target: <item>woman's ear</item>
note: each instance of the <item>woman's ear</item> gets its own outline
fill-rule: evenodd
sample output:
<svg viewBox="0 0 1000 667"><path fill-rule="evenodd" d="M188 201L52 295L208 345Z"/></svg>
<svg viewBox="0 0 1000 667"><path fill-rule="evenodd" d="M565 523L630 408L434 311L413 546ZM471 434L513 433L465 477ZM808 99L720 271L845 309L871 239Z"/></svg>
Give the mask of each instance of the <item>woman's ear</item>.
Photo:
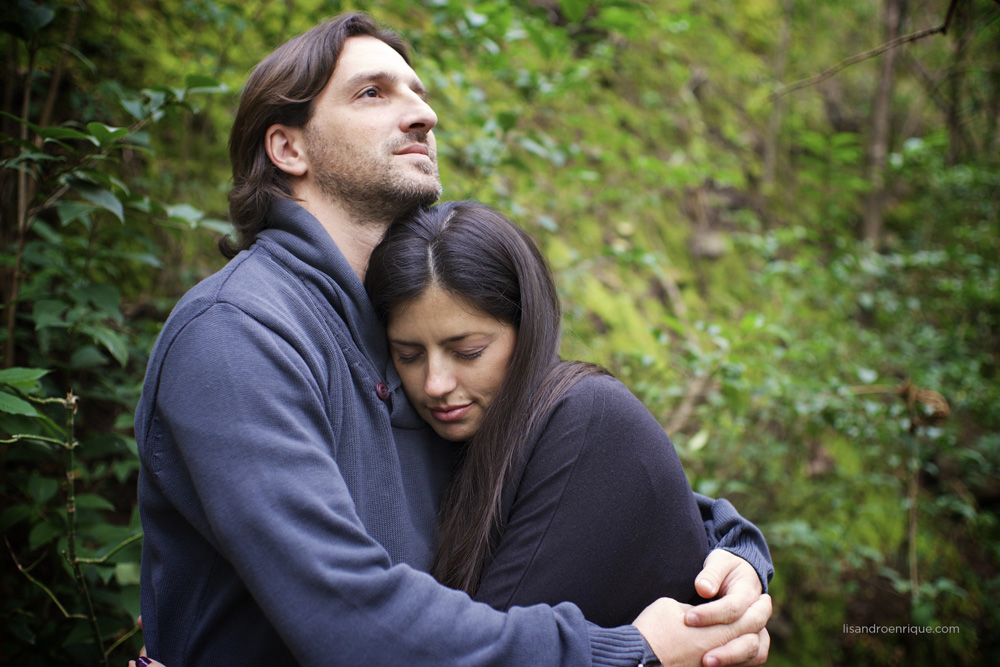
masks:
<svg viewBox="0 0 1000 667"><path fill-rule="evenodd" d="M300 128L295 128L279 124L269 126L265 136L265 148L270 159L277 168L293 176L302 176L308 171L308 164L307 155L304 149L305 143L303 133Z"/></svg>

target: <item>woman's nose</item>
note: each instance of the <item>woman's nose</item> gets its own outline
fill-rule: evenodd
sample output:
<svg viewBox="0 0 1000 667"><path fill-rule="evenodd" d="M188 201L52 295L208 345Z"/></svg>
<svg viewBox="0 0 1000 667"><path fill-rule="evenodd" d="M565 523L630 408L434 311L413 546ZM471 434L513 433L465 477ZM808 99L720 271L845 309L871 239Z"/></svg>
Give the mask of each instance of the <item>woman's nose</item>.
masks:
<svg viewBox="0 0 1000 667"><path fill-rule="evenodd" d="M428 367L427 376L425 380L425 392L429 397L436 398L440 398L445 396L456 388L456 382L454 374L447 364L437 363L431 363Z"/></svg>

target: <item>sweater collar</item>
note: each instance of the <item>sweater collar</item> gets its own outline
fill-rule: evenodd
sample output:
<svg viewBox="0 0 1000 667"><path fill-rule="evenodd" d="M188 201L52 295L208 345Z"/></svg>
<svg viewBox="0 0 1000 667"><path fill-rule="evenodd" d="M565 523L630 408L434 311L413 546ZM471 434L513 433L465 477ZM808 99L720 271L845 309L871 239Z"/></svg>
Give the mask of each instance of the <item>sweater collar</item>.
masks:
<svg viewBox="0 0 1000 667"><path fill-rule="evenodd" d="M373 381L385 383L391 392L387 401L394 425L416 427L423 424L416 412L409 404L401 387L401 381L389 355L385 329L377 316L360 279L330 235L316 218L297 203L287 200L279 200L272 204L269 219L269 227L258 235L258 242L267 245L274 244L319 273L310 281L340 315L358 349L369 363Z"/></svg>

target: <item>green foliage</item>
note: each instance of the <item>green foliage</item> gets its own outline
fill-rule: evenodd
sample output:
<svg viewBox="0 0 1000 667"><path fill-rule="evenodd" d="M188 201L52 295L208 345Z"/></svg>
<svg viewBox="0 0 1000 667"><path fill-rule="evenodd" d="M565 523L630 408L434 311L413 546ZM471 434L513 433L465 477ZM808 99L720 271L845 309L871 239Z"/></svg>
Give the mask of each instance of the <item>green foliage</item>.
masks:
<svg viewBox="0 0 1000 667"><path fill-rule="evenodd" d="M4 370L0 370L0 426L3 460L0 488L4 506L0 519L7 547L5 557L18 567L5 569L3 619L8 630L0 644L0 656L19 664L108 664L137 651L138 581L141 531L135 506L136 444L131 435L131 421L148 350L162 313L148 295L159 286L154 274L164 272L164 238L179 229L227 229L188 204L165 204L136 176L156 158L150 127L176 123L195 112L195 100L225 89L208 76L187 75L182 86L150 85L134 92L120 81L98 80L93 91L83 92L81 80L97 72L95 63L61 39L72 39L82 11L77 5L39 4L22 0L4 24L4 47L21 59L8 84L23 101L18 111L3 110L0 137L3 202L3 228Z"/></svg>
<svg viewBox="0 0 1000 667"><path fill-rule="evenodd" d="M260 2L99 0L82 4L17 0L4 10L2 46L12 57L6 75L14 92L1 110L2 275L4 371L0 371L1 522L11 553L35 580L5 569L1 657L21 664L94 664L98 650L85 596L72 568L74 557L91 598L104 652L131 630L137 609L138 541L111 552L140 531L134 510L136 457L131 420L149 348L173 300L220 262L212 237L226 231L226 135L245 74L267 51L329 14L361 8L400 31L413 44L415 68L432 92L446 199L474 198L509 212L537 238L551 260L565 304L564 355L603 363L626 382L670 431L695 489L728 497L766 532L777 567L770 664L975 664L1000 646L1000 616L991 601L1000 590L998 361L1000 242L1000 86L995 69L1000 11L992 0L962 3L948 32L901 47L893 92L884 228L877 245L856 240L872 185L868 173L872 101L879 83L879 59L864 60L819 85L776 99L773 91L881 43L879 2L657 0ZM845 634L843 625L959 626L959 634ZM940 24L945 7L911 4L904 31ZM765 180L768 147L774 150L773 181ZM947 419L933 396L948 400Z"/></svg>

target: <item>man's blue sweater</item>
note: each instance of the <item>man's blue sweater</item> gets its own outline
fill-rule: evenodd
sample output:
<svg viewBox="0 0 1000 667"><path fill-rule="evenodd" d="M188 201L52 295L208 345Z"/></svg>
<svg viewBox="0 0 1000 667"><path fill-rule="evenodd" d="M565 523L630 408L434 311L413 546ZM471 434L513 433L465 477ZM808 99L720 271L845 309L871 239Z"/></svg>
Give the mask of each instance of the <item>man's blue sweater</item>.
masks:
<svg viewBox="0 0 1000 667"><path fill-rule="evenodd" d="M438 501L452 466L453 445L440 441L408 405L386 349L384 332L355 273L321 225L298 205L284 200L273 207L271 224L254 245L182 298L164 326L149 363L135 425L141 460L139 503L144 532L140 599L148 654L172 667L368 664L447 665L636 665L645 644L634 626L604 630L586 622L575 605L535 606L502 613L442 586L425 573L432 557Z"/></svg>

